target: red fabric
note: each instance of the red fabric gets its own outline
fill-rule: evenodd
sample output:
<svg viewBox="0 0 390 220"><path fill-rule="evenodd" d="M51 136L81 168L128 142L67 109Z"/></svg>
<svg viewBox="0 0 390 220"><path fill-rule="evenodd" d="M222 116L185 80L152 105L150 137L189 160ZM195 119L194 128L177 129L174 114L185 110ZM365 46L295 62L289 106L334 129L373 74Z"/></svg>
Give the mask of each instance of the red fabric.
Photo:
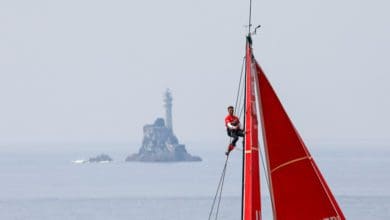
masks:
<svg viewBox="0 0 390 220"><path fill-rule="evenodd" d="M344 220L345 218L341 210L321 173L283 107L275 92L258 64L257 63L256 68L258 76L260 95L259 100L260 104L264 143L269 175L271 196L274 208L274 219L283 220L312 220L316 219L321 220Z"/></svg>
<svg viewBox="0 0 390 220"><path fill-rule="evenodd" d="M229 116L228 114L225 118L225 125L227 128L227 124L233 122L237 121L237 124L240 122L238 117L229 114Z"/></svg>

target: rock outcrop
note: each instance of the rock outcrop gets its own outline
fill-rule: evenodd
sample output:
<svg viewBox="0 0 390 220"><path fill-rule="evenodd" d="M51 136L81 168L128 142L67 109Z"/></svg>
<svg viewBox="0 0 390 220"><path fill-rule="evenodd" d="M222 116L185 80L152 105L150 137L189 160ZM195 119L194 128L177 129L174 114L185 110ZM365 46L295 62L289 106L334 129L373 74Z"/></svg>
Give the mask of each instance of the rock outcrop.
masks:
<svg viewBox="0 0 390 220"><path fill-rule="evenodd" d="M93 163L108 163L113 161L111 157L106 154L103 154L99 155L95 157L89 158L88 162Z"/></svg>
<svg viewBox="0 0 390 220"><path fill-rule="evenodd" d="M144 135L142 145L138 153L131 155L126 158L126 161L132 161L155 162L168 162L191 161L201 161L201 158L197 156L193 156L188 153L185 148L185 145L179 143L178 139L174 134L171 128L165 126L165 122L163 118L158 118L152 125L144 125L143 130Z"/></svg>

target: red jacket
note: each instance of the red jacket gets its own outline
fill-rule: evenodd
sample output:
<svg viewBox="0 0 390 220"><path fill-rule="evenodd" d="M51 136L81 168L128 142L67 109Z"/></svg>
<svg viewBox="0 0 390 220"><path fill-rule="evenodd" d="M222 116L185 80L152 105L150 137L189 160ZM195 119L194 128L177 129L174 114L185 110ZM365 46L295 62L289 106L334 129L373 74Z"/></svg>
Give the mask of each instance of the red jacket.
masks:
<svg viewBox="0 0 390 220"><path fill-rule="evenodd" d="M228 128L232 128L229 126L237 126L237 124L239 128L240 123L239 118L233 115L230 115L230 114L226 116L225 119L225 126Z"/></svg>

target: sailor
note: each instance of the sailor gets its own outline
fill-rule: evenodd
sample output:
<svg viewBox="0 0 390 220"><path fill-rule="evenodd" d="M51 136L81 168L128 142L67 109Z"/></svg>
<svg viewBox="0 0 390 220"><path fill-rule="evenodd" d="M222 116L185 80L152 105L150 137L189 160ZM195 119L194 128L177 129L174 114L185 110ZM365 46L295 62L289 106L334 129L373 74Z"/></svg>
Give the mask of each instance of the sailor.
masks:
<svg viewBox="0 0 390 220"><path fill-rule="evenodd" d="M227 135L230 137L232 137L231 143L229 145L227 150L225 154L228 155L234 149L239 138L244 136L244 132L240 127L240 122L238 117L234 115L234 107L232 106L228 106L227 111L228 109L228 114L225 118L225 125L227 129Z"/></svg>

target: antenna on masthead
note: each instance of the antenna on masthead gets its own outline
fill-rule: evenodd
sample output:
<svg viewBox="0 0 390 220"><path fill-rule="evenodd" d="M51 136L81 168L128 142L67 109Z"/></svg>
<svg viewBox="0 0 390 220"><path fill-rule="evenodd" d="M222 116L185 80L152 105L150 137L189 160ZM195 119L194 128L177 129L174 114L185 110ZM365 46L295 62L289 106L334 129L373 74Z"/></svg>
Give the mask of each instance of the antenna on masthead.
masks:
<svg viewBox="0 0 390 220"><path fill-rule="evenodd" d="M252 34L251 33L251 28L252 24L251 21L252 23L251 19L252 5L252 0L250 0L249 12L249 16L248 29L248 35Z"/></svg>
<svg viewBox="0 0 390 220"><path fill-rule="evenodd" d="M251 34L254 35L256 35L257 31L261 26L262 25L258 25L255 29Z"/></svg>

